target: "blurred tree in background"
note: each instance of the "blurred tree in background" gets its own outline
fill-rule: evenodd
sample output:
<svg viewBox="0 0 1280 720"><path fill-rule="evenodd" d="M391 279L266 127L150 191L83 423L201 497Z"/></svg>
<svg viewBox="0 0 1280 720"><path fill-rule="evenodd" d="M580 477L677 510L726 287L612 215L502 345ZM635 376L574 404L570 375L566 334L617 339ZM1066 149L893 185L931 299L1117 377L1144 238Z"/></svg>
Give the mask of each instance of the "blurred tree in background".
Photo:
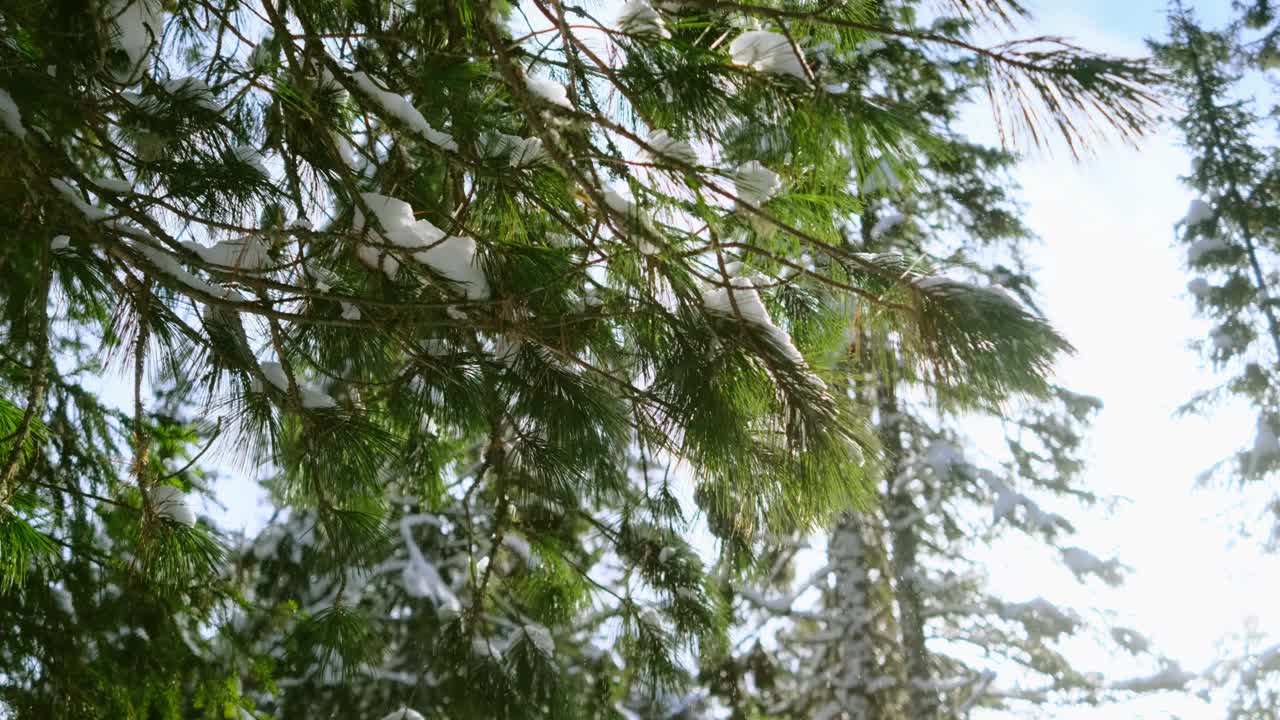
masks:
<svg viewBox="0 0 1280 720"><path fill-rule="evenodd" d="M1167 68L1182 112L1174 121L1192 158L1192 169L1183 180L1196 194L1185 217L1176 224L1177 239L1184 248L1190 280L1187 286L1200 315L1211 323L1208 336L1194 341L1208 361L1225 376L1225 381L1194 396L1182 410L1211 415L1217 406L1233 400L1244 401L1257 415L1256 431L1238 453L1206 471L1201 477L1268 493L1280 468L1280 375L1280 303L1275 296L1280 277L1280 147L1276 145L1274 96L1268 92L1269 77L1280 64L1280 25L1275 4L1267 0L1236 0L1236 18L1222 29L1206 29L1187 5L1176 1L1170 11L1168 37L1151 45L1156 59ZM1256 720L1280 718L1280 645L1267 642L1253 629L1227 643L1222 661L1209 673L1212 681L1231 693L1229 719ZM1261 536L1268 550L1280 548L1280 496L1274 494L1241 526L1248 535Z"/></svg>

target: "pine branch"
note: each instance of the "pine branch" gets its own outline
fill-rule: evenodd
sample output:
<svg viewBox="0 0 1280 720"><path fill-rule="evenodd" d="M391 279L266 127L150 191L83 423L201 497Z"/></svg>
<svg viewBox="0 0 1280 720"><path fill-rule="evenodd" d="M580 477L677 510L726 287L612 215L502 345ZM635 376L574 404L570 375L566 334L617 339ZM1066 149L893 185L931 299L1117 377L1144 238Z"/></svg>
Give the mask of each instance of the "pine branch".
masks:
<svg viewBox="0 0 1280 720"><path fill-rule="evenodd" d="M987 63L988 92L993 102L1003 99L1011 108L999 124L1003 135L1007 125L1027 131L1034 146L1044 147L1043 128L1048 124L1056 128L1075 158L1089 150L1095 130L1094 114L1123 140L1132 142L1147 132L1154 121L1151 113L1160 103L1152 89L1163 79L1146 61L1114 58L1088 53L1061 38L1040 37L985 47L935 32L911 30L820 13L717 0L696 0L696 5L709 9L732 10L780 22L784 18L935 44L970 52ZM1084 125L1073 119L1074 115L1086 121ZM1050 116L1042 117L1038 105ZM967 0L957 0L971 6Z"/></svg>
<svg viewBox="0 0 1280 720"><path fill-rule="evenodd" d="M150 508L150 503L147 493L150 487L149 467L149 435L146 430L146 419L142 394L150 326L149 308L151 295L149 283L144 281L135 287L133 295L134 313L137 318L137 326L133 352L133 445L134 455L133 472L139 486L143 492L145 506Z"/></svg>
<svg viewBox="0 0 1280 720"><path fill-rule="evenodd" d="M16 429L6 441L12 443L0 476L0 509L7 508L17 488L17 475L20 462L25 454L30 451L28 441L43 409L50 359L50 347L48 306L52 273L52 260L50 251L47 247L41 252L40 265L40 282L33 300L35 304L36 320L34 329L33 356L25 409Z"/></svg>

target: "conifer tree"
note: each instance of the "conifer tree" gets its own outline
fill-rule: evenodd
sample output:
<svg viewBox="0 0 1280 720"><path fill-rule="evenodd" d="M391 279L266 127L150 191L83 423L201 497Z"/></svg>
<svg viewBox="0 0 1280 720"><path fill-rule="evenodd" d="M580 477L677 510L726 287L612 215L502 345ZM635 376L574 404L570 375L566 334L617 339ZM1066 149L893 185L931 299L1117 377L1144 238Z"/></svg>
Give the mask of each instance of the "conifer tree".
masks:
<svg viewBox="0 0 1280 720"><path fill-rule="evenodd" d="M1049 391L1043 372L1067 343L1037 317L989 289L930 279L917 256L869 254L842 231L872 191L915 173L914 150L939 142L930 124L855 90L857 67L880 37L951 50L980 67L1010 132L1037 142L1052 128L1075 150L1101 125L1131 137L1148 124L1150 69L1050 40L982 48L945 31L877 17L869 0L831 5L629 2L612 20L555 0L514 8L502 2L211 2L119 0L82 6L21 0L0 7L0 192L8 238L0 252L3 358L0 368L0 620L12 631L0 652L0 708L22 717L606 717L679 696L692 656L713 655L727 642L720 594L685 539L676 479L691 485L715 535L740 568L767 535L804 532L872 499L882 451L867 422L879 398L848 389L848 369L829 360L852 319L897 371L924 378L950 403L972 405ZM194 501L214 488L205 461L228 457L263 481L278 514L260 537L240 539L195 514ZM968 17L1000 20L1016 3L957 1Z"/></svg>
<svg viewBox="0 0 1280 720"><path fill-rule="evenodd" d="M734 657L709 668L708 681L742 717L880 719L963 718L979 707L1021 717L1062 705L1128 699L1135 692L1181 690L1193 676L1148 651L1146 640L1133 630L1087 622L1083 613L1060 607L1041 596L1000 597L985 587L986 568L977 559L988 544L1016 531L1029 543L1044 542L1082 582L1120 583L1125 569L1118 560L1101 560L1077 544L1071 522L1041 505L1095 504L1099 498L1079 485L1081 432L1099 402L1054 386L1031 404L1008 405L983 397L975 404L955 403L930 376L913 373L894 339L852 332L843 367L859 400L872 407L885 458L885 476L875 510L843 516L827 537L825 563L791 577L786 562L776 562L764 572L764 588L742 593L735 607L749 630ZM1035 284L1022 259L1025 246L1034 239L1021 220L1009 172L1017 157L967 140L954 129L959 111L982 86L984 70L955 55L891 39L873 50L854 91L875 96L890 112L909 113L927 123L934 140L912 159L920 169L914 183L892 183L864 190L850 241L869 253L902 253L948 273L930 281L942 287L981 286L1011 305L1036 313ZM1082 666L1063 650L1066 641L1095 636L1110 654L1140 656L1152 674L1130 678L1105 677ZM1007 451L993 453L967 430L985 413L1001 421ZM910 22L916 2L885 3L883 22ZM972 27L962 16L933 22L962 38ZM971 442L987 452L964 452Z"/></svg>
<svg viewBox="0 0 1280 720"><path fill-rule="evenodd" d="M1273 297L1276 279L1277 219L1273 194L1277 170L1275 149L1264 140L1269 108L1259 106L1259 100L1246 98L1241 85L1247 71L1271 68L1280 40L1272 8L1266 1L1241 4L1242 18L1219 31L1203 29L1189 9L1178 3L1171 12L1169 39L1152 45L1157 57L1170 69L1173 87L1186 110L1177 122L1193 161L1192 172L1184 179L1197 195L1177 227L1193 277L1187 285L1200 313L1213 323L1209 337L1197 342L1208 360L1227 377L1221 385L1198 394L1184 408L1189 412L1208 412L1225 397L1240 397L1258 412L1257 432L1246 448L1216 470L1244 483L1266 479L1280 466L1275 369L1280 356L1280 316Z"/></svg>
<svg viewBox="0 0 1280 720"><path fill-rule="evenodd" d="M1269 93L1255 94L1280 61L1280 27L1275 4L1266 0L1235 1L1236 18L1221 29L1205 28L1187 5L1176 2L1170 10L1168 38L1151 44L1158 60L1169 69L1172 87L1185 112L1175 120L1193 164L1184 181L1195 194L1186 215L1175 225L1179 244L1185 248L1189 280L1187 287L1200 316L1211 322L1210 333L1194 343L1223 379L1219 385L1196 394L1183 408L1185 412L1212 414L1218 404L1230 399L1243 400L1257 415L1256 430L1237 453L1204 472L1201 478L1265 490L1280 468L1280 394L1277 387L1277 365L1280 361L1280 307L1275 296L1280 266L1280 219L1275 196L1280 169L1273 139L1274 97ZM1227 644L1223 657L1207 675L1228 693L1230 719L1280 718L1280 665L1274 643L1251 631ZM1280 539L1280 497L1271 496L1254 521L1243 524L1250 535L1263 537L1266 549L1275 550Z"/></svg>

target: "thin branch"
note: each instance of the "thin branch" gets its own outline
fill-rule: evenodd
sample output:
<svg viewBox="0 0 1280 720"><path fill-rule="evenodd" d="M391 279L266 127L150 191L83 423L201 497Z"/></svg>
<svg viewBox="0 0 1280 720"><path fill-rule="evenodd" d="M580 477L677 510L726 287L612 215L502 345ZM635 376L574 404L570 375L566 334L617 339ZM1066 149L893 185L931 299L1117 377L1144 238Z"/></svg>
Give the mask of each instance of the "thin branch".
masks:
<svg viewBox="0 0 1280 720"><path fill-rule="evenodd" d="M51 252L46 244L41 253L41 266L39 286L33 300L37 304L34 334L34 348L30 382L23 416L10 440L13 444L5 461L4 469L0 474L0 508L5 508L16 489L17 473L25 445L38 416L42 412L47 384L50 350L48 305L52 274L52 263Z"/></svg>

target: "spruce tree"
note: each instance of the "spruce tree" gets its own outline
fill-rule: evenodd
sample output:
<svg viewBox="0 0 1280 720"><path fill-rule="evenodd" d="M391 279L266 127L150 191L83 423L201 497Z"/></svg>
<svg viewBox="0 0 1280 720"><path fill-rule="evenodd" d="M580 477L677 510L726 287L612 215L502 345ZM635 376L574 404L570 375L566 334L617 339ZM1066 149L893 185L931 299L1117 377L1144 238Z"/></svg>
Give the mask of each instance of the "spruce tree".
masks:
<svg viewBox="0 0 1280 720"><path fill-rule="evenodd" d="M1267 0L1233 2L1237 17L1221 29L1205 28L1188 6L1175 2L1169 14L1169 37L1151 44L1157 59L1169 70L1171 86L1184 112L1174 120L1192 160L1191 172L1182 180L1195 194L1185 217L1176 223L1177 242L1185 249L1189 279L1187 290L1194 299L1198 315L1211 323L1209 335L1194 342L1223 381L1195 395L1183 408L1184 412L1209 414L1227 400L1243 401L1257 414L1256 428L1251 438L1242 438L1242 449L1201 474L1201 482L1217 481L1266 492L1280 467L1280 394L1277 387L1277 365L1280 361L1280 307L1275 296L1280 266L1280 221L1275 197L1280 168L1274 138L1274 96L1263 90L1280 57L1279 8ZM1227 691L1229 719L1280 718L1280 666L1275 644L1250 631L1225 643L1221 660L1207 674L1212 682ZM1272 551L1280 540L1280 498L1273 494L1243 527Z"/></svg>
<svg viewBox="0 0 1280 720"><path fill-rule="evenodd" d="M1272 197L1277 169L1275 148L1265 141L1268 108L1259 108L1242 84L1248 71L1270 68L1280 39L1269 2L1243 3L1241 18L1222 30L1203 29L1188 8L1178 3L1171 12L1169 39L1152 45L1158 59L1169 68L1173 88L1186 113L1175 120L1192 158L1192 171L1184 180L1197 195L1177 227L1192 278L1187 285L1201 315L1213 323L1208 337L1197 342L1207 359L1226 377L1223 384L1197 394L1184 408L1189 412L1207 412L1228 396L1245 400L1258 414L1257 431L1250 443L1229 462L1211 471L1244 482L1264 480L1280 466L1280 442L1276 440L1278 404L1274 374L1280 355L1280 317L1273 294L1276 279L1277 219Z"/></svg>
<svg viewBox="0 0 1280 720"><path fill-rule="evenodd" d="M991 289L929 278L924 256L866 253L843 223L879 188L928 174L911 159L940 140L917 113L885 106L858 84L859 68L883 37L957 53L981 73L1011 133L1037 143L1052 129L1076 150L1098 123L1131 137L1148 124L1150 69L1050 40L982 48L947 30L875 14L875 4L625 3L616 19L551 0L514 8L503 2L211 2L120 0L83 6L19 0L0 7L0 188L8 239L0 251L4 354L0 372L0 619L10 631L0 654L0 708L21 717L605 717L677 698L694 657L724 655L727 617L719 589L688 542L677 488L690 485L726 555L726 574L750 565L764 538L809 531L852 507L872 507L882 444L867 422L882 399L849 384L846 363L831 361L854 322L869 353L895 357L891 371L927 379L941 400L966 406L1050 391L1043 373L1067 343L1041 320ZM258 538L240 538L195 515L194 498L212 493L208 460L223 457L262 480L278 513ZM1002 21L1017 3L954 3L972 21Z"/></svg>

